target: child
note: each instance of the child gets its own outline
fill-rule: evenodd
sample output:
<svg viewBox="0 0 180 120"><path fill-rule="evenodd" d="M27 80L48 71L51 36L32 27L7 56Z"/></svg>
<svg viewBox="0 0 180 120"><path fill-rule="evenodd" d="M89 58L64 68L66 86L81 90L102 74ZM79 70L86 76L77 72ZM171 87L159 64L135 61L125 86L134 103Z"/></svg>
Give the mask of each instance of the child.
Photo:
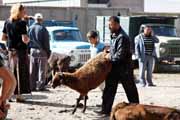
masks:
<svg viewBox="0 0 180 120"><path fill-rule="evenodd" d="M95 57L98 53L103 51L105 49L105 45L103 43L99 42L98 37L98 33L95 31L89 31L87 34L87 36L88 40L91 45L90 49L91 51L91 58ZM105 87L105 83L103 82L99 87L101 91L103 91Z"/></svg>
<svg viewBox="0 0 180 120"><path fill-rule="evenodd" d="M105 45L103 43L99 42L98 37L98 33L95 31L90 31L87 33L87 37L90 44L91 42L91 48L90 46L91 54L91 58L95 56L96 54L103 51L105 47Z"/></svg>

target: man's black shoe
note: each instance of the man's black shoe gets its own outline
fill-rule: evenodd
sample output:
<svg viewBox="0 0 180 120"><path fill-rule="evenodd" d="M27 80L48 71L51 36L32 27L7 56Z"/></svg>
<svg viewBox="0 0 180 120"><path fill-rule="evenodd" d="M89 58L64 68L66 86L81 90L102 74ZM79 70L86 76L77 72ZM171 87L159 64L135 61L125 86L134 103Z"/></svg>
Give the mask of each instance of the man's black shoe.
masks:
<svg viewBox="0 0 180 120"><path fill-rule="evenodd" d="M95 113L100 114L104 114L105 112L101 110L94 110Z"/></svg>
<svg viewBox="0 0 180 120"><path fill-rule="evenodd" d="M45 88L36 88L36 91L49 91L49 89L48 89L44 87Z"/></svg>
<svg viewBox="0 0 180 120"><path fill-rule="evenodd" d="M156 87L156 85L154 84L148 84L149 87Z"/></svg>
<svg viewBox="0 0 180 120"><path fill-rule="evenodd" d="M96 107L102 107L102 104L96 104Z"/></svg>
<svg viewBox="0 0 180 120"><path fill-rule="evenodd" d="M102 110L97 111L99 110L95 110L94 112L99 115L108 116L110 116L110 112L106 112Z"/></svg>

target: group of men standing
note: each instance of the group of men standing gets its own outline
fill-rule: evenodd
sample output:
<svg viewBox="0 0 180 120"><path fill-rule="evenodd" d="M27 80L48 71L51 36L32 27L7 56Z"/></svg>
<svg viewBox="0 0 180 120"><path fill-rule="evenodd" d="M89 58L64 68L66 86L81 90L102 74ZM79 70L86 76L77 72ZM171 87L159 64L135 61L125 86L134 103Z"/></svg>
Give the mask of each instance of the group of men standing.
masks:
<svg viewBox="0 0 180 120"><path fill-rule="evenodd" d="M27 53L26 52L27 44L29 44L30 50L30 91L37 90L44 90L45 88L46 73L47 67L47 60L51 53L50 48L49 41L49 37L47 29L42 25L43 19L42 14L38 13L34 17L36 22L28 28L28 31L26 31L26 26L24 22L20 21L21 18L16 19L14 16L11 21L7 20L3 31L4 33L4 39L8 39L12 42L18 38L17 43L13 43L10 47L10 51L12 55L12 57L15 51L20 61L18 65L24 62L28 62L26 60L26 56L23 55ZM139 98L137 89L133 78L132 57L131 48L131 44L128 35L124 31L120 25L119 18L115 16L111 16L109 20L109 27L111 34L111 42L110 49L106 51L110 53L105 57L110 60L112 64L112 69L107 78L105 82L105 87L103 91L102 104L102 109L99 111L95 111L99 114L103 114L108 115L110 114L113 103L117 89L119 81L121 82L127 96L129 102L134 103L139 103ZM155 54L155 48L154 46L155 42L158 42L158 39L152 35L152 30L150 26L146 26L143 33L142 33L135 38L135 46L136 54L138 57L140 69L140 80L143 86L145 86L146 82L144 78L144 73L147 68L147 81L149 86L155 86L152 82L152 66ZM24 15L24 8L21 4L18 9L21 13L23 19ZM24 72L25 67L21 66L15 66L21 68L19 72ZM19 79L17 73L15 78ZM23 85L23 81L20 80L21 84ZM27 36L23 35L28 35L30 42L27 37ZM19 77L24 77L22 75ZM27 73L26 77L28 77ZM13 31L14 33L10 32Z"/></svg>
<svg viewBox="0 0 180 120"><path fill-rule="evenodd" d="M2 40L7 42L9 57L9 67L14 74L16 78L17 82L17 85L14 94L18 96L16 96L16 101L19 102L25 102L25 98L20 94L25 94L30 93L35 90L45 90L46 75L48 62L47 64L48 57L50 56L50 49L49 36L48 32L44 26L42 25L43 19L43 18L42 14L38 13L34 15L35 22L29 27L27 27L28 23L29 16L27 16L25 7L20 4L16 4L12 6L10 13L10 17L5 21L3 29ZM30 63L29 61L28 54L28 50L30 47Z"/></svg>
<svg viewBox="0 0 180 120"><path fill-rule="evenodd" d="M109 20L109 27L111 34L111 43L109 51L108 49L109 54L106 57L111 61L112 65L112 69L107 78L105 82L105 87L103 91L102 102L102 109L96 113L105 114L110 114L113 103L117 89L119 81L120 81L123 87L128 98L129 102L135 103L139 103L139 98L137 89L134 81L132 63L131 43L129 37L124 31L120 24L119 18L115 16L111 16ZM30 54L31 58L30 59L30 73L31 83L32 90L43 90L45 85L46 72L45 70L47 67L47 59L50 54L49 41L48 32L45 27L42 26L42 18L43 18L41 14L35 14L35 22L29 29L28 33L31 41L30 44L30 49L31 47ZM155 44L159 40L152 34L152 30L150 26L145 26L143 33L140 33L135 39L135 48L136 54L138 57L140 70L140 82L144 87L146 84L145 77L145 70L147 70L147 80L148 86L154 86L152 79L152 71L155 54Z"/></svg>

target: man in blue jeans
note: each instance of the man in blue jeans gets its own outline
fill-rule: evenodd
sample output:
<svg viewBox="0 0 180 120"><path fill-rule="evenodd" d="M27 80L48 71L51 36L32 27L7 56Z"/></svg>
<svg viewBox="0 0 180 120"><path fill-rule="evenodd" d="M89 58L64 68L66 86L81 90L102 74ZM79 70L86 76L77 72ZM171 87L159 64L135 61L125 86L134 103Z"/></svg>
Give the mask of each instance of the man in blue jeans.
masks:
<svg viewBox="0 0 180 120"><path fill-rule="evenodd" d="M159 42L158 38L153 35L152 32L152 28L150 26L146 25L144 29L143 33L141 33L137 36L135 38L135 51L137 58L138 56L139 66L139 77L141 85L144 87L146 86L145 74L145 70L147 70L147 80L148 86L155 86L152 81L152 75L153 67L155 60L156 55L155 48L155 43L157 43Z"/></svg>

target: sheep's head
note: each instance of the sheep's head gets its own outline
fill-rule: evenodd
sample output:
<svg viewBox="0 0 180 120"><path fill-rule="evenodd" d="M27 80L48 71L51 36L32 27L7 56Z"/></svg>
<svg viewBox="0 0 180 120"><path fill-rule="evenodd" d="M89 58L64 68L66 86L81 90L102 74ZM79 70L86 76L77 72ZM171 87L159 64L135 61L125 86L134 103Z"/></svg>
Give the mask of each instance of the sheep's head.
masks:
<svg viewBox="0 0 180 120"><path fill-rule="evenodd" d="M55 88L58 86L60 86L62 84L64 76L62 72L59 73L58 71L54 76L52 82L52 87Z"/></svg>

